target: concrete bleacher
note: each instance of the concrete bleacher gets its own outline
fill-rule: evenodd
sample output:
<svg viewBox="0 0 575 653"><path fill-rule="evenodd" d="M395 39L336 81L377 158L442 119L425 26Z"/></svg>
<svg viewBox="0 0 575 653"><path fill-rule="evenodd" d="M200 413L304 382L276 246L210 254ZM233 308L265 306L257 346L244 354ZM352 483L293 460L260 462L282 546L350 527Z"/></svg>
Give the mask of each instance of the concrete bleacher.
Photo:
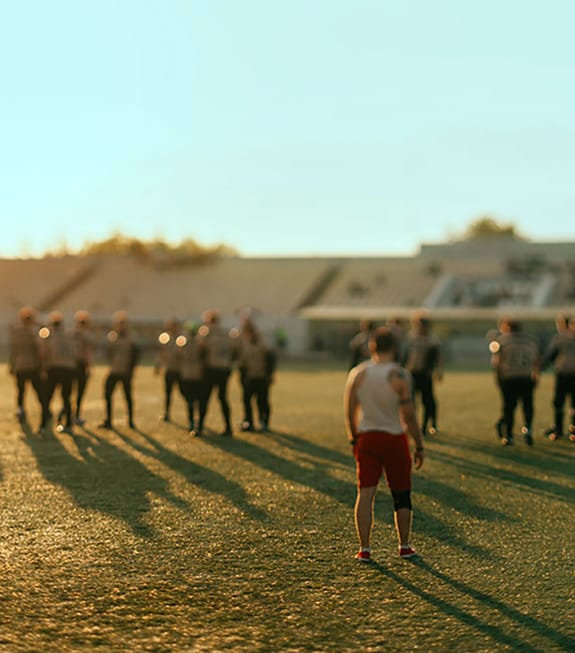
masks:
<svg viewBox="0 0 575 653"><path fill-rule="evenodd" d="M13 320L20 306L33 305L44 318L50 310L61 310L69 321L79 308L88 310L100 325L108 324L115 310L126 310L134 322L152 332L171 316L197 321L206 308L220 309L224 323L230 326L237 324L240 312L248 308L252 309L263 331L269 334L287 331L291 352L305 352L313 341L332 342L325 334L334 331L332 341L342 343L360 319L386 320L392 317L408 318L416 308L425 308L444 323L493 324L502 310L519 310L525 318L549 320L557 310L569 310L575 302L575 245L567 243L542 244L500 240L494 242L427 245L414 257L224 258L200 264L178 266L172 261L140 260L134 256L71 257L17 260L0 260L0 323L5 325Z"/></svg>
<svg viewBox="0 0 575 653"><path fill-rule="evenodd" d="M436 277L429 271L428 267L408 258L371 259L349 259L341 262L338 274L324 294L318 300L317 304L335 307L364 307L369 306L414 307L420 306L436 282Z"/></svg>

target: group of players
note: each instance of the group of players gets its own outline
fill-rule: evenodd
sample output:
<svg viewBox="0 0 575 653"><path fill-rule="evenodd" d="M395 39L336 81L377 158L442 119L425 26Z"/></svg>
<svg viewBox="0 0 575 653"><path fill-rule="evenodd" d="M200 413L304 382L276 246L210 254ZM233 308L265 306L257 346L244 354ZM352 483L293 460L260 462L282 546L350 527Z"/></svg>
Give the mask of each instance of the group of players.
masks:
<svg viewBox="0 0 575 653"><path fill-rule="evenodd" d="M202 324L183 323L174 317L166 321L165 329L158 337L154 371L164 376L164 421L170 421L170 407L174 387L178 388L187 405L189 433L195 437L203 436L210 397L216 388L224 425L223 435L231 436L233 432L227 387L232 370L237 367L240 375L244 413L240 428L244 431L256 431L254 401L261 432L269 431L270 409L269 392L276 366L276 355L272 347L267 344L250 316L244 316L238 329L226 330L221 326L219 311L209 310L202 315ZM72 432L74 424L83 425L82 406L95 350L98 346L91 327L90 314L86 311L76 311L73 329L66 328L62 314L57 311L51 313L46 325L39 325L34 308L25 307L20 310L17 323L10 327L9 370L15 376L17 395L17 419L26 424L25 393L28 383L33 387L41 409L40 434L50 428L55 414L51 407L55 393L60 388L62 405L57 414L57 431ZM142 348L130 325L127 313L119 310L113 317L111 329L107 332L104 347L109 368L104 382L105 418L98 427L113 429L113 393L118 384L122 387L126 404L129 427L135 429L133 390L134 371L141 358Z"/></svg>
<svg viewBox="0 0 575 653"><path fill-rule="evenodd" d="M565 436L565 406L570 399L571 407L567 433L570 440L575 443L575 318L559 315L556 321L557 334L543 352L535 338L525 333L520 320L509 318L500 319L497 329L488 333L491 361L501 398L501 415L496 424L497 435L504 446L512 446L515 441L514 431L516 410L521 406L523 415L523 424L521 431L528 446L533 446L534 395L540 373L553 364L555 373L555 382L553 395L553 422L544 433L552 442ZM412 317L409 331L399 319L390 320L387 325L395 336L397 342L396 361L410 372L414 398L419 397L422 405L421 429L423 434L434 434L437 430L437 401L434 390L434 382L441 379L443 374L443 362L441 342L433 333L431 320L424 313L415 312ZM374 322L362 321L358 332L350 342L351 357L350 369L369 357L368 343L370 335L376 327Z"/></svg>
<svg viewBox="0 0 575 653"><path fill-rule="evenodd" d="M557 333L543 353L536 340L525 333L519 320L506 318L499 321L499 334L491 334L490 341L491 362L494 370L502 401L502 414L496 425L498 437L504 446L514 445L514 415L520 403L524 419L522 430L527 445L533 446L532 426L534 414L534 396L539 374L551 365L554 365L555 379L553 398L553 423L544 433L552 442L564 437L565 417L565 408L568 398L571 404L570 416L567 432L571 441L575 443L575 319L564 315L558 315L556 321Z"/></svg>

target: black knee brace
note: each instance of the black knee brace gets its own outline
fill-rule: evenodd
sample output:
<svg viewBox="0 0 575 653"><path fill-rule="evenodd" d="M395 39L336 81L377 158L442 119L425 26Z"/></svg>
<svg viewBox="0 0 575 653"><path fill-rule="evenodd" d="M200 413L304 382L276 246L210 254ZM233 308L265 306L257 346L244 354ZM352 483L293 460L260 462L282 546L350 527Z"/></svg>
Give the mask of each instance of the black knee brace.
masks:
<svg viewBox="0 0 575 653"><path fill-rule="evenodd" d="M396 492L392 491L392 495L394 507L394 511L405 508L410 510L412 509L411 496L411 490L405 490L407 491Z"/></svg>

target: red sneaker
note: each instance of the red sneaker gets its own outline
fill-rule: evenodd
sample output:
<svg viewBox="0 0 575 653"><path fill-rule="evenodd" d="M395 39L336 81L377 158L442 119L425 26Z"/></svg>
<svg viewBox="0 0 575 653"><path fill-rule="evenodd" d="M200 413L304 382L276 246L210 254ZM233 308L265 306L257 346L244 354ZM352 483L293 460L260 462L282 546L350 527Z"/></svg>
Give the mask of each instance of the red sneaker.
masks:
<svg viewBox="0 0 575 653"><path fill-rule="evenodd" d="M367 563L371 562L371 551L361 550L355 555L355 559L361 562Z"/></svg>
<svg viewBox="0 0 575 653"><path fill-rule="evenodd" d="M399 555L401 558L408 559L417 556L417 553L415 549L409 545L403 545L399 547Z"/></svg>

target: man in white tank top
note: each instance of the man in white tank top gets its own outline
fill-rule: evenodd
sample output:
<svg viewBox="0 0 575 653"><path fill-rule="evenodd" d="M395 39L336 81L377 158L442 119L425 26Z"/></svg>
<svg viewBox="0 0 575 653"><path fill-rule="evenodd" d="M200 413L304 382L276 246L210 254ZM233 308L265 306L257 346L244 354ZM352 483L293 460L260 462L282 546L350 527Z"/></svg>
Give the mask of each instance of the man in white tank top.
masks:
<svg viewBox="0 0 575 653"><path fill-rule="evenodd" d="M399 546L399 555L403 558L411 558L417 554L409 542L412 517L411 492L411 471L412 461L409 449L408 433L415 442L414 460L417 470L423 465L424 455L422 435L415 415L410 379L408 373L394 361L397 344L396 339L388 327L380 327L372 333L370 340L371 359L356 366L349 373L344 393L345 426L348 438L352 445L357 467L358 491L354 514L360 549L355 558L366 563L371 560L370 540L375 496L379 480L384 472L393 498L395 523Z"/></svg>

